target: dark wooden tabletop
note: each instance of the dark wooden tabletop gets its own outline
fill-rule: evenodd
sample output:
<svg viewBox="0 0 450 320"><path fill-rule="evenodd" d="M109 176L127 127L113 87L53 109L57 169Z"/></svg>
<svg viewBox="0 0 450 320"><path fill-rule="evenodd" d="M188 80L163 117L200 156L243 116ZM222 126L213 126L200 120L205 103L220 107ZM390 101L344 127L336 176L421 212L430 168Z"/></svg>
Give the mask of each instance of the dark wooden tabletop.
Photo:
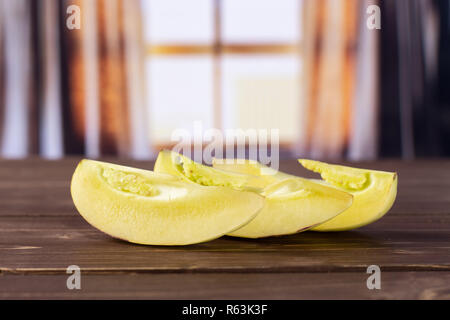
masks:
<svg viewBox="0 0 450 320"><path fill-rule="evenodd" d="M254 240L225 237L210 242L184 247L169 247L136 245L114 239L98 231L85 222L73 206L69 190L71 176L79 159L72 158L58 161L47 161L36 159L0 161L0 299L19 298L65 298L200 299L398 299L450 299L450 160L421 160L412 162L386 161L352 164L356 166L399 172L398 196L393 208L384 218L368 226L350 232L328 233L305 232L295 235ZM369 290L366 286L368 265L378 265L381 269L381 290ZM77 264L81 269L81 290L68 290L66 267ZM311 177L295 160L281 161L280 169L290 173ZM122 161L115 162L151 169L154 163Z"/></svg>

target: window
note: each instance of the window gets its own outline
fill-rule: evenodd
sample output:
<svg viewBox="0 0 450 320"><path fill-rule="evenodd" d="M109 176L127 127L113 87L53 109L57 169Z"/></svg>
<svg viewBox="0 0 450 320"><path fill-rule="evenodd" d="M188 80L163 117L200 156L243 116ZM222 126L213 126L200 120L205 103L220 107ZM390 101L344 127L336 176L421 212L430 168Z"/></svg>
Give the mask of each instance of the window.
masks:
<svg viewBox="0 0 450 320"><path fill-rule="evenodd" d="M301 0L156 0L142 0L147 59L147 90L151 141L157 145L170 145L173 130L180 128L192 131L194 122L201 121L203 128L280 129L281 144L293 144L301 133L301 49Z"/></svg>

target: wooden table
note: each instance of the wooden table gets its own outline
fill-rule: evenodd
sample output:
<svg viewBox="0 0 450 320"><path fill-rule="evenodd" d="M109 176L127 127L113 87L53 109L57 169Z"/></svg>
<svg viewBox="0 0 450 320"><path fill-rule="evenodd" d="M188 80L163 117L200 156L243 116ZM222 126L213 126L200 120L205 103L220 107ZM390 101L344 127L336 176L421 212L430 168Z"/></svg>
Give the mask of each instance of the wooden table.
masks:
<svg viewBox="0 0 450 320"><path fill-rule="evenodd" d="M351 232L329 233L306 232L290 236L251 240L226 237L206 243L183 247L142 246L116 240L98 231L86 223L74 208L69 191L71 175L79 159L71 158L58 161L31 159L16 161L0 160L0 299L19 298L66 298L201 299L357 299L402 298L423 299L450 298L450 160L417 161L413 162L387 161L353 164L358 166L399 172L399 190L397 200L390 213L378 222ZM78 265L81 269L81 290L68 290L66 268L70 265ZM366 281L369 276L366 272L369 265L378 265L381 269L381 290L367 290ZM292 159L280 163L281 170L300 175L312 176ZM153 162L117 162L152 169Z"/></svg>

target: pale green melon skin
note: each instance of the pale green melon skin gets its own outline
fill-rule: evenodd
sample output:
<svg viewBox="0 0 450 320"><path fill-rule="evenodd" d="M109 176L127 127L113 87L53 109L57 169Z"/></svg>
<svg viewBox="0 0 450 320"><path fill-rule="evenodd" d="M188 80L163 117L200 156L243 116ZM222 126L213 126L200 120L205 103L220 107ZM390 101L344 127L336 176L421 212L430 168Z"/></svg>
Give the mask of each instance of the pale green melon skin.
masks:
<svg viewBox="0 0 450 320"><path fill-rule="evenodd" d="M75 206L86 221L96 228L114 237L138 244L157 245L187 245L212 240L230 232L244 225L253 219L264 205L264 198L252 192L244 192L222 187L207 187L187 183L176 177L138 169L89 160L84 160L79 163L74 173L71 184L71 193ZM133 174L148 180L157 192L155 196L145 196L119 190L111 186L102 176L102 167L111 168Z"/></svg>

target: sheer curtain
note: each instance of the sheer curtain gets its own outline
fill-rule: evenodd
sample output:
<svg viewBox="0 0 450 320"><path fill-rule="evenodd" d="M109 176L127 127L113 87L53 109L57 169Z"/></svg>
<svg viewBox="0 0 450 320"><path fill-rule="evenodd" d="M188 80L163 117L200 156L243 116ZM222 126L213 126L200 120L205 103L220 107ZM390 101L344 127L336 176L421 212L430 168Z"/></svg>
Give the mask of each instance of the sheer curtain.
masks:
<svg viewBox="0 0 450 320"><path fill-rule="evenodd" d="M147 124L148 120L144 98L143 53L140 0L66 0L62 1L46 0L0 0L0 56L1 60L0 143L0 156L10 158L19 158L35 154L48 158L56 158L72 154L85 154L90 157L113 155L136 158L149 158L150 152ZM71 4L80 7L81 29L69 29L66 25L66 19L72 14L66 10Z"/></svg>
<svg viewBox="0 0 450 320"><path fill-rule="evenodd" d="M368 5L377 3L376 1L354 0L335 0L313 1L306 0L304 5L305 43L304 49L305 65L303 99L307 112L305 123L306 133L300 138L299 153L315 158L334 158L367 159L376 157L377 118L378 48L379 31L369 31L366 26L366 9Z"/></svg>

